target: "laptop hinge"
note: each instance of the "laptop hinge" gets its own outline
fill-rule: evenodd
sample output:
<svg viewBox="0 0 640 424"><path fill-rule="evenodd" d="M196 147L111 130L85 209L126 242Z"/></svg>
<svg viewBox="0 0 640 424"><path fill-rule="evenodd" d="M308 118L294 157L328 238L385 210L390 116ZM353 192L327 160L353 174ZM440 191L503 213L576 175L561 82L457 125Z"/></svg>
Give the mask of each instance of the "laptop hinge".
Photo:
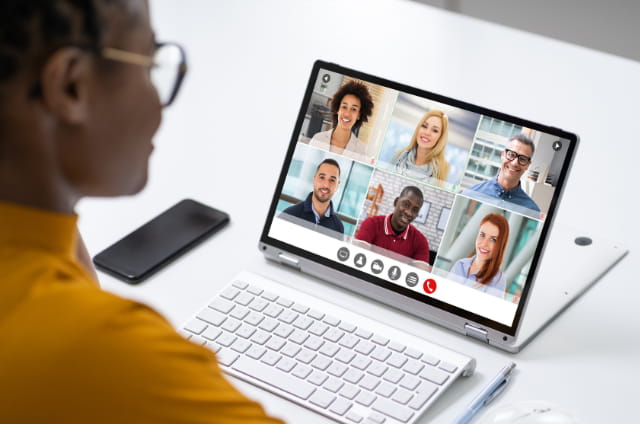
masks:
<svg viewBox="0 0 640 424"><path fill-rule="evenodd" d="M300 265L298 260L294 258L292 258L284 254L280 253L279 252L278 257L279 261L283 264L291 267L297 269L295 270L300 270Z"/></svg>
<svg viewBox="0 0 640 424"><path fill-rule="evenodd" d="M484 342L489 343L488 335L487 331L481 328L476 327L469 324L465 324L465 334L468 336L475 338Z"/></svg>

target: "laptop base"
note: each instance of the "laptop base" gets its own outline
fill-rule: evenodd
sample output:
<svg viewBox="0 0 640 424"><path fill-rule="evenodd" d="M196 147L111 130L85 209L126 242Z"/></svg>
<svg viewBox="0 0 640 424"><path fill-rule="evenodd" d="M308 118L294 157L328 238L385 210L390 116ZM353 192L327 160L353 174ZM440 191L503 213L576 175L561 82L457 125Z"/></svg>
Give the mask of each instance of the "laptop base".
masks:
<svg viewBox="0 0 640 424"><path fill-rule="evenodd" d="M556 225L550 233L550 238L541 261L539 270L515 344L503 347L512 352L518 352L568 307L610 270L628 253L628 249L612 241L582 231Z"/></svg>

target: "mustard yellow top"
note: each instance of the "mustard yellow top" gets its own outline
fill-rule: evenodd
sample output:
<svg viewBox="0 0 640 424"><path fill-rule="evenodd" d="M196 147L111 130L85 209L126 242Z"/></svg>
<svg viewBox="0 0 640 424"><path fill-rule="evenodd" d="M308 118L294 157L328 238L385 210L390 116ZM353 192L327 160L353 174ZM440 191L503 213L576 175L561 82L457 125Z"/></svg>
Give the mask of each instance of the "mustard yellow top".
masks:
<svg viewBox="0 0 640 424"><path fill-rule="evenodd" d="M258 404L248 400L224 378L211 351L182 339L165 319L148 307L100 290L76 258L77 218L0 202L0 389L0 423L110 423L154 423L278 423L282 421L269 418Z"/></svg>

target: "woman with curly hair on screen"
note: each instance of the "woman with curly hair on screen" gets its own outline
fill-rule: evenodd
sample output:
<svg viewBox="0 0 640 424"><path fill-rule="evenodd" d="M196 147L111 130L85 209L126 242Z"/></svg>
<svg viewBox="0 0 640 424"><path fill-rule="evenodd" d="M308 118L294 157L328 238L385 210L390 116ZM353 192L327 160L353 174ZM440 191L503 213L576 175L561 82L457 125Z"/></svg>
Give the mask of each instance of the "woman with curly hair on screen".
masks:
<svg viewBox="0 0 640 424"><path fill-rule="evenodd" d="M312 138L308 145L319 148L354 159L365 162L367 161L366 150L366 144L355 135L354 131L358 130L364 122L367 122L372 113L374 105L368 89L364 83L357 81L350 81L341 87L331 99L331 110L333 117L333 129L317 133Z"/></svg>

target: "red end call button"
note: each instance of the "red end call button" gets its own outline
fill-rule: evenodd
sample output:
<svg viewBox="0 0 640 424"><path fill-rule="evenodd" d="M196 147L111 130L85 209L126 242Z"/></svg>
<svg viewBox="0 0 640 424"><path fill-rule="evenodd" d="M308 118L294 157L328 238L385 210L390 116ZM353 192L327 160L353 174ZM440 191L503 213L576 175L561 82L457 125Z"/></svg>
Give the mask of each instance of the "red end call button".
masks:
<svg viewBox="0 0 640 424"><path fill-rule="evenodd" d="M437 288L437 284L435 280L433 279L428 279L424 281L423 285L423 289L427 294L431 294L435 292Z"/></svg>

